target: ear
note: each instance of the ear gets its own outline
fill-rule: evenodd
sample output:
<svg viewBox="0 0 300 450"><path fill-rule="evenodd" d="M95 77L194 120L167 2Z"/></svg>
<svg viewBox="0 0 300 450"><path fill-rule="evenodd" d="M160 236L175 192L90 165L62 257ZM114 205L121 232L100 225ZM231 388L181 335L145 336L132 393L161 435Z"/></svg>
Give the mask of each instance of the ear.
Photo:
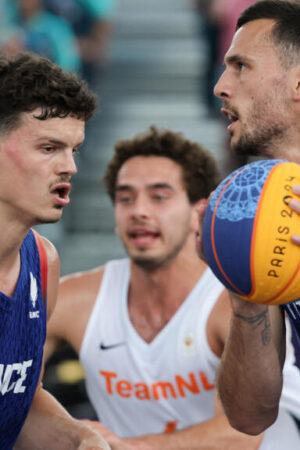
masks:
<svg viewBox="0 0 300 450"><path fill-rule="evenodd" d="M199 230L199 217L198 208L206 206L208 201L206 198L203 198L199 200L194 204L193 203L192 210L191 226L191 230L193 233L197 233Z"/></svg>
<svg viewBox="0 0 300 450"><path fill-rule="evenodd" d="M293 88L293 96L294 100L300 102L300 65L295 68L295 72Z"/></svg>

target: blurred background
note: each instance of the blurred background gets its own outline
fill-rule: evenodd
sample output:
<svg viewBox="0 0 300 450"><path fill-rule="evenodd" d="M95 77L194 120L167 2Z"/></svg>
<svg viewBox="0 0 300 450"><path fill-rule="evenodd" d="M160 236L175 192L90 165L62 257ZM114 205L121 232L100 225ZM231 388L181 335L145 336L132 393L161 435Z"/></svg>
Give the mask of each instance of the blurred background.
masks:
<svg viewBox="0 0 300 450"><path fill-rule="evenodd" d="M100 182L116 141L144 131L152 125L182 133L190 140L198 141L215 155L223 176L245 162L231 155L228 146L226 124L220 113L220 105L213 95L213 87L222 69L223 56L231 40L237 17L242 10L255 1L243 0L0 0L0 51L4 53L27 49L46 56L59 64L64 69L76 72L87 81L99 98L98 112L87 125L85 144L77 157L78 173L74 178L70 205L64 212L63 219L57 224L40 226L38 230L55 244L60 254L62 275L95 267L111 259L124 256L125 252L114 232L113 208ZM66 346L52 357L47 365L44 384L66 407L76 417L94 418L94 414L85 394L83 371L72 350Z"/></svg>

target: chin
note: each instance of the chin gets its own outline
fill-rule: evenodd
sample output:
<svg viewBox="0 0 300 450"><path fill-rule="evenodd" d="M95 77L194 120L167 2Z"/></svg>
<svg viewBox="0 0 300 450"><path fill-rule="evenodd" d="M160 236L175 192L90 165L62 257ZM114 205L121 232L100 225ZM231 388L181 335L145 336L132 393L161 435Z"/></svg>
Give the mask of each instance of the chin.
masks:
<svg viewBox="0 0 300 450"><path fill-rule="evenodd" d="M134 263L139 267L145 270L150 271L156 270L157 268L161 266L161 261L156 258L146 257L130 255Z"/></svg>
<svg viewBox="0 0 300 450"><path fill-rule="evenodd" d="M62 215L62 210L58 211L58 210L53 213L48 215L46 215L37 217L38 224L56 223L57 222L61 219Z"/></svg>

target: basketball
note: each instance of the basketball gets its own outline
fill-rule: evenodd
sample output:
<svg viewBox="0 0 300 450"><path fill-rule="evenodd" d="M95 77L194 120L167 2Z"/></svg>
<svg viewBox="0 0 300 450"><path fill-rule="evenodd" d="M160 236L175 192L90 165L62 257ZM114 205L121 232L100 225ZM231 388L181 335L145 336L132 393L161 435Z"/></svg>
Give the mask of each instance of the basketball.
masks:
<svg viewBox="0 0 300 450"><path fill-rule="evenodd" d="M300 247L291 242L291 235L300 233L300 216L289 208L288 203L292 198L299 199L292 191L293 185L300 184L300 165L284 160L261 160L246 165L231 173L217 188L209 200L203 222L203 250L208 264L218 279L229 289L245 300L271 305L287 303L300 297Z"/></svg>

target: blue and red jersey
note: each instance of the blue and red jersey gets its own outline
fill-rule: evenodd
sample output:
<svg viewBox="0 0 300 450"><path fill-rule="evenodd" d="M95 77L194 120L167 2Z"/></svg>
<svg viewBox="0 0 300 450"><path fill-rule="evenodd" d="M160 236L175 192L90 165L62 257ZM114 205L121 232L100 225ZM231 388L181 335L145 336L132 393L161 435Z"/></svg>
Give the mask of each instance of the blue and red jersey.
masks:
<svg viewBox="0 0 300 450"><path fill-rule="evenodd" d="M43 350L46 334L46 318L47 314L46 299L46 279L47 274L46 255L40 237L37 233L30 230L23 242L20 251L21 263L20 272L15 291L13 296L9 297L0 291L0 446L1 450L8 450L12 448L19 434L31 406L40 375L42 364Z"/></svg>

